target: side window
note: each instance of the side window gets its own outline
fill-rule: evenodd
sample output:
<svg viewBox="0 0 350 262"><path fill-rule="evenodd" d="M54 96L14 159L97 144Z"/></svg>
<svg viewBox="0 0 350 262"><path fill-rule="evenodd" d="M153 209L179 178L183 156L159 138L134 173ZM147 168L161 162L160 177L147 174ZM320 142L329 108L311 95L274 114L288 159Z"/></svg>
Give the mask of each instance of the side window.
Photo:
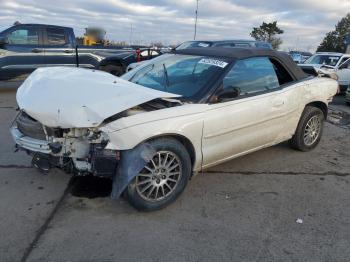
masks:
<svg viewBox="0 0 350 262"><path fill-rule="evenodd" d="M38 45L39 41L39 34L37 29L31 28L21 28L23 29L18 29L8 34L8 40L9 44L20 45Z"/></svg>
<svg viewBox="0 0 350 262"><path fill-rule="evenodd" d="M279 88L279 83L278 78L275 71L273 63L266 57L256 57L242 60L238 60L233 67L227 74L223 80L223 88L227 88L231 87L235 88L239 88L240 92L240 96L271 90Z"/></svg>
<svg viewBox="0 0 350 262"><path fill-rule="evenodd" d="M293 81L295 80L292 77L284 67L277 61L273 59L270 59L270 60L272 63L276 74L278 79L279 85L283 85Z"/></svg>
<svg viewBox="0 0 350 262"><path fill-rule="evenodd" d="M148 57L150 55L152 56L159 55L159 53L157 51L153 50L145 50L143 51L139 54L143 57Z"/></svg>
<svg viewBox="0 0 350 262"><path fill-rule="evenodd" d="M343 69L350 68L350 58L348 57L344 58L343 58L341 62L340 61L339 66L340 64L339 69Z"/></svg>
<svg viewBox="0 0 350 262"><path fill-rule="evenodd" d="M345 57L341 59L339 63L339 65L341 65L349 58Z"/></svg>
<svg viewBox="0 0 350 262"><path fill-rule="evenodd" d="M65 30L60 28L47 28L47 37L48 45L62 45L66 44Z"/></svg>
<svg viewBox="0 0 350 262"><path fill-rule="evenodd" d="M159 55L159 53L157 51L153 50L152 49L151 54L152 56Z"/></svg>
<svg viewBox="0 0 350 262"><path fill-rule="evenodd" d="M348 69L350 66L350 58L348 58L347 62L344 64L347 64Z"/></svg>
<svg viewBox="0 0 350 262"><path fill-rule="evenodd" d="M141 57L145 57L149 55L149 51L147 50L145 50L140 53Z"/></svg>

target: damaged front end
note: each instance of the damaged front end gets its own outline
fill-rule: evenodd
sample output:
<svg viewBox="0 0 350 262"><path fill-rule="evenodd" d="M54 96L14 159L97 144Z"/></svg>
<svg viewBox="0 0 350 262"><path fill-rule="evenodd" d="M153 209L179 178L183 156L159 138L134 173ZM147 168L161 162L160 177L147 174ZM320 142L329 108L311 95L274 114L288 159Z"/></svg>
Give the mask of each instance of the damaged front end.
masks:
<svg viewBox="0 0 350 262"><path fill-rule="evenodd" d="M149 162L153 154L147 147L125 148L121 151L107 146L112 143L107 133L103 132L103 128L110 123L126 117L179 105L181 101L170 99L178 96L178 95L150 89L144 87L113 76L103 72L74 68L56 67L58 68L42 68L37 70L28 77L17 91L17 102L21 110L11 126L10 131L18 149L23 150L33 156L32 165L47 173L53 167L57 167L75 175L91 175L110 178L114 180L112 196L115 198L119 196L128 184L141 170L145 163Z"/></svg>
<svg viewBox="0 0 350 262"><path fill-rule="evenodd" d="M153 148L146 143L139 146L131 150L124 150L122 154L117 150L105 149L109 141L107 135L95 128L71 128L67 129L46 127L41 124L23 111L21 111L16 118L11 127L10 131L16 144L16 150L25 150L28 154L33 156L32 165L47 174L51 168L56 167L61 169L68 173L79 176L90 175L109 178L113 179L113 184L111 197L115 199L119 197L126 187L131 181L152 158L155 154Z"/></svg>
<svg viewBox="0 0 350 262"><path fill-rule="evenodd" d="M77 175L93 174L97 176L112 176L115 171L119 155L118 151L105 149L108 142L108 137L96 128L54 128L46 127L23 111L21 111L16 118L10 129L13 138L18 149L24 150L29 154L33 155L33 165L43 171L48 172L51 167L58 167L69 173L73 173Z"/></svg>

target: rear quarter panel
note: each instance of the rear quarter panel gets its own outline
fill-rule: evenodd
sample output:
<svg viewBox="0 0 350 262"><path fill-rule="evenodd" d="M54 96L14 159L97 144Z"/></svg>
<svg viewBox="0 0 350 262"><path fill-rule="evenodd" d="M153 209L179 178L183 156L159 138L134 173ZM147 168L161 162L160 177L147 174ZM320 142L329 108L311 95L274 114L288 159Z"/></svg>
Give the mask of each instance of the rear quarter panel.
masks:
<svg viewBox="0 0 350 262"><path fill-rule="evenodd" d="M304 94L301 98L302 102L302 104L306 105L313 102L318 102L316 101L322 102L328 105L328 103L332 101L333 97L337 93L338 89L338 85L337 81L329 78L321 77L316 77L305 81L304 90Z"/></svg>
<svg viewBox="0 0 350 262"><path fill-rule="evenodd" d="M331 102L333 98L337 93L338 89L338 85L337 81L329 78L319 77L313 77L302 82L298 89L300 93L299 98L299 109L297 113L297 120L292 130L293 135L294 134L298 124L300 118L306 106L311 103L318 102L322 102L328 107L329 102Z"/></svg>

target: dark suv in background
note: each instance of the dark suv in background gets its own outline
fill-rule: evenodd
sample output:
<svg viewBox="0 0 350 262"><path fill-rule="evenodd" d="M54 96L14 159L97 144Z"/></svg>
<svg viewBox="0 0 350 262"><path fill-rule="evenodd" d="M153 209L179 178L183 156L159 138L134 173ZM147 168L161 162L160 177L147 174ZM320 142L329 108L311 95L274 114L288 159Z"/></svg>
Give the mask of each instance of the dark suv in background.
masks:
<svg viewBox="0 0 350 262"><path fill-rule="evenodd" d="M78 62L80 67L100 69L118 75L123 74L127 66L131 63L137 61L136 50L132 48L125 48L98 46L94 47L90 46L79 46L76 51L76 40L73 28L50 25L34 24L20 24L11 27L0 33L0 80L7 80L30 73L39 67L58 66L76 66ZM160 54L156 51L145 48L140 48L139 60L150 59Z"/></svg>

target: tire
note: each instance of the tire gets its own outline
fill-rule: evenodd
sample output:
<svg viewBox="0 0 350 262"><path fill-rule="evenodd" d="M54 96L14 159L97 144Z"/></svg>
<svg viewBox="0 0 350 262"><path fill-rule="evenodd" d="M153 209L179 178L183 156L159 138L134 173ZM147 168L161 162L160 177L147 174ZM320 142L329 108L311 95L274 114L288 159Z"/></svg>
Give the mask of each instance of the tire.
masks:
<svg viewBox="0 0 350 262"><path fill-rule="evenodd" d="M323 125L325 116L321 109L314 107L310 106L306 106L300 119L295 133L290 141L290 146L295 149L305 152L309 151L316 147L320 141L323 131ZM318 131L314 130L309 126L318 126ZM318 119L319 123L317 125L316 122L318 122L314 119ZM315 121L315 125L311 125L313 121Z"/></svg>
<svg viewBox="0 0 350 262"><path fill-rule="evenodd" d="M121 66L113 65L107 65L103 67L103 71L104 71L116 76L120 76L125 73L124 72L123 68Z"/></svg>
<svg viewBox="0 0 350 262"><path fill-rule="evenodd" d="M126 196L128 201L132 206L141 211L151 211L158 210L167 206L176 200L185 188L192 173L192 166L189 154L184 146L180 142L175 139L169 138L161 138L148 142L156 151L157 153L147 165L148 169L145 167L138 176L133 179L126 189ZM156 173L158 162L159 164L159 158L161 164L159 169L161 173ZM165 163L170 165L167 169ZM152 173L148 168L153 168ZM170 161L174 156L174 161ZM178 163L178 167L174 167ZM180 175L172 175L178 173Z"/></svg>
<svg viewBox="0 0 350 262"><path fill-rule="evenodd" d="M344 103L348 106L350 106L350 102L345 101L347 102Z"/></svg>

